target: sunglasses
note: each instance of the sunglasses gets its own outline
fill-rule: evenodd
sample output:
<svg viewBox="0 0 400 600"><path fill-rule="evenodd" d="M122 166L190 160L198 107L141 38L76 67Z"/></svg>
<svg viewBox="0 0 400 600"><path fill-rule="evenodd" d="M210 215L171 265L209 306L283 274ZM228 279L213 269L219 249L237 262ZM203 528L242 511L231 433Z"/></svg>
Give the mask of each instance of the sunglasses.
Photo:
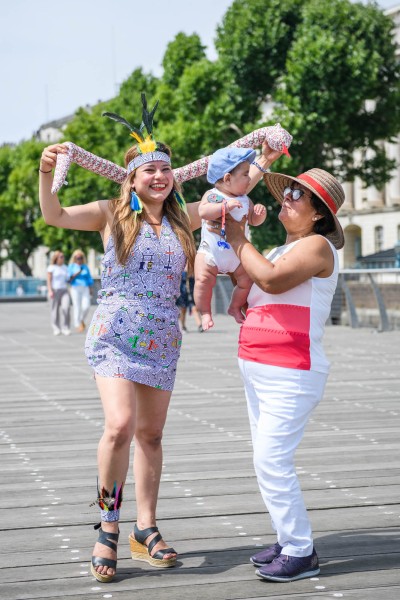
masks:
<svg viewBox="0 0 400 600"><path fill-rule="evenodd" d="M289 196L291 195L293 201L298 201L304 195L306 195L304 191L300 189L297 188L285 187L283 191L283 197Z"/></svg>
<svg viewBox="0 0 400 600"><path fill-rule="evenodd" d="M83 256L76 256L75 259L78 260L83 260Z"/></svg>

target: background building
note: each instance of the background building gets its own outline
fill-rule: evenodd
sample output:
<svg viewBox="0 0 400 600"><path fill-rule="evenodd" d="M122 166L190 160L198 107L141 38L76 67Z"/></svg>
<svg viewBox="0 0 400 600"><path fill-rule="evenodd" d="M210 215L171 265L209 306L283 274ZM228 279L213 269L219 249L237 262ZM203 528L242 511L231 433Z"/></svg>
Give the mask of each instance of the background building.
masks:
<svg viewBox="0 0 400 600"><path fill-rule="evenodd" d="M371 265L374 261L370 255L384 251L393 250L389 255L394 257L394 247L400 238L400 136L392 143L382 142L388 156L396 161L396 167L393 172L392 180L381 190L371 187L365 188L359 179L345 185L346 200L339 214L339 220L344 230L346 243L344 249L340 251L341 267L352 267L361 264L365 267L365 262L360 258L368 256ZM400 5L386 11L385 14L391 16L394 22L394 33L397 46L397 55L400 62ZM393 265L385 261L385 266L395 266L393 258ZM378 260L374 264L379 264Z"/></svg>

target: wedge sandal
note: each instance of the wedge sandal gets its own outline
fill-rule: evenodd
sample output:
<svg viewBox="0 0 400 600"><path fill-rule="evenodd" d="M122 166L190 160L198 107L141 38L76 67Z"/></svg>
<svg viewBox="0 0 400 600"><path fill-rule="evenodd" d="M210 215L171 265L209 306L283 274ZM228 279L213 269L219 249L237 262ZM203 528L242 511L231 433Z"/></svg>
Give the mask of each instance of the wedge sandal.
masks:
<svg viewBox="0 0 400 600"><path fill-rule="evenodd" d="M96 571L96 567L102 566L106 566L115 570L116 572L117 560L109 559L92 555L91 564L91 573L99 582L108 583L114 579L115 575L104 575ZM100 524L94 528L99 528L99 536L97 541L115 551L117 551L117 544L119 537L119 533L110 533L105 531L101 528L101 524Z"/></svg>
<svg viewBox="0 0 400 600"><path fill-rule="evenodd" d="M173 553L176 554L176 551L172 548L168 548L159 550L152 555L151 552L155 545L163 539L157 527L150 527L140 531L135 523L134 528L134 538L130 533L129 538L131 556L133 560L139 560L147 562L151 565L160 568L174 567L177 560L176 556L167 559L163 556ZM148 545L145 544L146 539L154 533L158 534L150 541Z"/></svg>

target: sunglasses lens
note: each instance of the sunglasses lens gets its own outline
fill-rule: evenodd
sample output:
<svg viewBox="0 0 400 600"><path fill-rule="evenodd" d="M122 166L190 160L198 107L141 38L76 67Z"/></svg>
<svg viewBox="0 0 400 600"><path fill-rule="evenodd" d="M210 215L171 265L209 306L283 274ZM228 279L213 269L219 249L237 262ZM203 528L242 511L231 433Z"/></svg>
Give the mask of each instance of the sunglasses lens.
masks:
<svg viewBox="0 0 400 600"><path fill-rule="evenodd" d="M286 197L286 196L291 194L291 190L292 191L290 187L285 187L287 188L284 188L283 192L283 196Z"/></svg>

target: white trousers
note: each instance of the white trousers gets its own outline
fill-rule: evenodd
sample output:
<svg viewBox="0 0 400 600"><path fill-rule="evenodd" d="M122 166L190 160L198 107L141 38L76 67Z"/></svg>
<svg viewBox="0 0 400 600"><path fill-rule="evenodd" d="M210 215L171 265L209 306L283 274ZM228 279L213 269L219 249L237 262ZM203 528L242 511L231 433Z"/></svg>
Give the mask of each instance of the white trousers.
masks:
<svg viewBox="0 0 400 600"><path fill-rule="evenodd" d="M71 286L70 291L72 300L74 317L74 323L75 327L79 327L83 321L84 323L90 307L91 300L90 297L90 290L88 286Z"/></svg>
<svg viewBox="0 0 400 600"><path fill-rule="evenodd" d="M54 290L54 294L51 300L51 321L54 332L69 330L70 326L70 307L71 301L68 289L60 289Z"/></svg>
<svg viewBox="0 0 400 600"><path fill-rule="evenodd" d="M314 548L311 528L294 464L294 454L303 436L304 430L312 411L316 407L323 396L327 375L323 373L271 366L239 359L239 364L245 388L254 454L254 465L261 494L270 515L273 529L277 532L277 541L283 548L283 554L298 557L309 556Z"/></svg>

